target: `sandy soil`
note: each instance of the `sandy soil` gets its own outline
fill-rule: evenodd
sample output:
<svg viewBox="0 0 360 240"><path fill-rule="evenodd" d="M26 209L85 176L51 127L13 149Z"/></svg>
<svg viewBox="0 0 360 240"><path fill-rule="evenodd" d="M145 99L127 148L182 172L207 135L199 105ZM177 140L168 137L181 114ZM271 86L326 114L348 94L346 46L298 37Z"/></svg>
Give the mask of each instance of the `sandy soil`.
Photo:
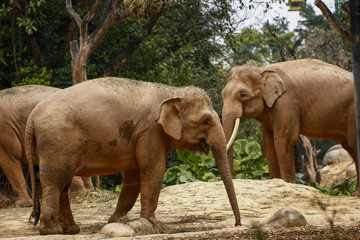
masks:
<svg viewBox="0 0 360 240"><path fill-rule="evenodd" d="M161 191L156 217L163 223L155 226L142 219L139 219L140 205L138 200L134 208L120 222L133 228L136 235L131 239L270 239L360 239L360 198L350 197L332 197L319 193L315 188L297 184L290 184L278 179L260 181L254 180L234 180L239 205L242 219L242 226L234 227L234 217L222 182L210 183L198 182L168 187ZM39 236L38 230L27 221L32 208L14 208L0 209L0 237L16 239L101 239L110 237L99 232L107 224L107 220L115 209L117 198L117 194L88 192L72 200L72 209L75 220L81 229L80 234L72 236ZM300 212L306 217L307 227L286 229L268 229L263 223L274 213L282 207L290 207Z"/></svg>

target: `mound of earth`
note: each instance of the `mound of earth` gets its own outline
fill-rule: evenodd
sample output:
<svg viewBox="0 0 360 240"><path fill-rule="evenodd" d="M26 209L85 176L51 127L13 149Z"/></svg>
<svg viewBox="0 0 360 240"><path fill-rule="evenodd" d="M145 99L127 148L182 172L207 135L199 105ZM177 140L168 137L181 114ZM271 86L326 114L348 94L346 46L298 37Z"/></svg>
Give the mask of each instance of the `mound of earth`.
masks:
<svg viewBox="0 0 360 240"><path fill-rule="evenodd" d="M132 234L125 236L109 233L102 233L101 229L107 224L107 220L115 209L118 195L112 193L86 192L73 200L71 205L75 220L81 229L80 234L71 236L54 235L50 236L39 236L38 229L28 222L28 218L31 212L31 208L16 208L0 209L0 238L30 239L101 239L113 237L120 239L265 239L360 239L360 198L352 197L333 197L319 193L316 189L303 185L287 183L279 179L270 180L234 180L235 188L243 225L239 227L234 226L235 220L222 182L196 182L168 187L161 191L156 216L162 223L155 225L150 223L146 220L140 218L140 206L139 199L127 216L121 219L119 225L131 230ZM306 226L293 228L277 228L271 229L264 224L274 213L284 207L291 207L304 215L306 220Z"/></svg>

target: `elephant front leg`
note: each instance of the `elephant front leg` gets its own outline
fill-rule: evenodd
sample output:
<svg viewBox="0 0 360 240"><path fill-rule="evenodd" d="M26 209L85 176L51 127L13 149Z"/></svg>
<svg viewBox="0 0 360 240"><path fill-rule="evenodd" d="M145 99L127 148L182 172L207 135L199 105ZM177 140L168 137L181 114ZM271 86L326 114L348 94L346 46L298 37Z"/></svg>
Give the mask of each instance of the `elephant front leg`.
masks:
<svg viewBox="0 0 360 240"><path fill-rule="evenodd" d="M125 216L133 207L135 203L140 192L140 176L139 169L131 171L129 171L125 172L124 174L121 192L118 201L116 208L114 212L108 221L109 223L116 222L123 216Z"/></svg>
<svg viewBox="0 0 360 240"><path fill-rule="evenodd" d="M139 153L137 157L140 169L141 187L141 217L145 218L149 220L154 223L159 223L155 216L155 211L157 207L158 201L159 196L163 181L165 171L166 163L166 154L165 150L159 149L159 146L148 147L152 145L149 144L146 150L142 151L139 147Z"/></svg>
<svg viewBox="0 0 360 240"><path fill-rule="evenodd" d="M275 149L274 142L273 134L272 130L265 126L263 126L263 143L265 155L268 163L270 178L281 178L281 176L279 164Z"/></svg>
<svg viewBox="0 0 360 240"><path fill-rule="evenodd" d="M294 152L294 147L298 139L298 135L293 134L291 130L287 128L278 131L274 131L274 143L278 160L280 170L281 178L285 181L291 183L296 183L295 167Z"/></svg>

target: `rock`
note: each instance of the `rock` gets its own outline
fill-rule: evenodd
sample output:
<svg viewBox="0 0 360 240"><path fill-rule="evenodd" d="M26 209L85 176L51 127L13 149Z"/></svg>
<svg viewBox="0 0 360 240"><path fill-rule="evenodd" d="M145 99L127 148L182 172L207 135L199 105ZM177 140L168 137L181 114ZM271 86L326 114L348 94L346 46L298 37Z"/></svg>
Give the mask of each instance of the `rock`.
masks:
<svg viewBox="0 0 360 240"><path fill-rule="evenodd" d="M353 160L347 151L340 146L341 147L337 147L340 145L335 145L328 150L324 156L322 164L324 165L328 165L340 163L345 162L353 162Z"/></svg>
<svg viewBox="0 0 360 240"><path fill-rule="evenodd" d="M356 169L355 163L353 163L347 168L346 172L346 176L347 178L351 178L356 177L357 174Z"/></svg>
<svg viewBox="0 0 360 240"><path fill-rule="evenodd" d="M104 234L106 238L121 237L131 237L135 235L135 231L129 226L125 224L119 223L111 223L106 225L102 228L102 229L100 233Z"/></svg>
<svg viewBox="0 0 360 240"><path fill-rule="evenodd" d="M354 163L353 160L346 150L341 147L341 145L335 145L328 150L323 159L323 165L325 165L321 170L320 168L321 181L318 187L321 188L326 186L329 187L334 187L341 184L346 180L354 176L353 172L351 172L351 169L347 170L350 165ZM356 170L355 175L356 177Z"/></svg>
<svg viewBox="0 0 360 240"><path fill-rule="evenodd" d="M299 212L292 208L286 207L280 209L271 216L265 223L266 226L271 227L297 227L306 226L306 220L303 214Z"/></svg>

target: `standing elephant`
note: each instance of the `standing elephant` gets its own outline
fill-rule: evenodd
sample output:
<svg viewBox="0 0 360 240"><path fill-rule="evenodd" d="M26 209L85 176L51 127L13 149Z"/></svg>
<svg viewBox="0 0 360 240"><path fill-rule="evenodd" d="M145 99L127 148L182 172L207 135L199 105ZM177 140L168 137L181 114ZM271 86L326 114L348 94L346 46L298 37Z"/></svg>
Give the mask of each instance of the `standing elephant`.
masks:
<svg viewBox="0 0 360 240"><path fill-rule="evenodd" d="M1 134L0 141L0 166L3 170L17 198L15 205L17 207L25 207L32 206L32 201L28 193L21 165L27 163L25 153L25 126L29 115L36 105L44 98L61 90L61 89L39 85L24 85L2 90L0 92L0 130ZM91 179L79 179L72 184L72 189L74 194L85 189L83 186L90 187Z"/></svg>
<svg viewBox="0 0 360 240"><path fill-rule="evenodd" d="M40 234L75 234L80 231L79 227L75 224L70 207L68 195L69 182L73 176L105 175L124 172L123 185L116 209L108 222L114 222L131 210L140 192L141 194L141 216L156 223L155 213L166 167L166 154L176 148L207 152L210 145L225 186L236 220L236 225L240 225L240 215L227 158L225 135L218 116L211 106L211 101L203 91L194 87L177 88L164 85L119 78L100 78L78 84L55 94L40 103L29 116L26 129L26 151L31 168L31 156L39 161L42 192L42 204L40 218ZM36 216L36 207L34 203L33 216ZM34 177L30 170L32 182Z"/></svg>
<svg viewBox="0 0 360 240"><path fill-rule="evenodd" d="M61 89L37 85L27 85L1 90L0 93L0 130L1 134L0 141L0 165L4 172L17 198L14 206L23 207L32 206L32 201L28 194L24 177L22 170L21 163L27 163L24 149L25 137L25 128L26 122L30 113L39 102L46 97L60 90Z"/></svg>
<svg viewBox="0 0 360 240"><path fill-rule="evenodd" d="M304 59L272 64L264 67L242 66L232 68L228 76L227 83L222 92L223 101L224 103L222 112L224 131L228 141L233 140L232 131L236 134L240 118L250 118L258 120L263 126L263 142L265 154L267 159L271 178L281 178L288 182L296 183L294 163L294 148L300 134L314 138L334 139L340 142L353 158L357 160L357 153L355 119L354 87L353 74L336 66L318 60ZM231 167L233 150L231 141L228 144L228 156ZM359 185L354 195L360 195Z"/></svg>

